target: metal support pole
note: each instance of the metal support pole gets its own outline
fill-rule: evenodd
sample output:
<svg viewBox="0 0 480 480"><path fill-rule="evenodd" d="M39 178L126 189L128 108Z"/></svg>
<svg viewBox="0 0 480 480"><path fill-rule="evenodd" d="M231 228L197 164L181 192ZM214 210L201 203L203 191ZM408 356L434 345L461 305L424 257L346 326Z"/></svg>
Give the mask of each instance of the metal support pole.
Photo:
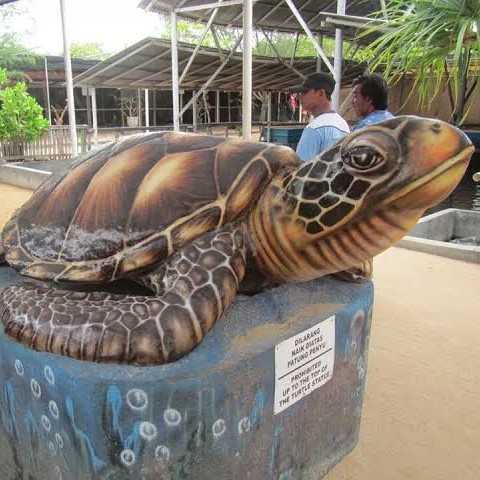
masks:
<svg viewBox="0 0 480 480"><path fill-rule="evenodd" d="M281 121L280 120L280 115L281 97L281 92L277 92L277 122Z"/></svg>
<svg viewBox="0 0 480 480"><path fill-rule="evenodd" d="M321 72L322 70L322 60L320 56L318 54L317 57L317 72ZM318 34L317 39L319 45L323 50L323 34Z"/></svg>
<svg viewBox="0 0 480 480"><path fill-rule="evenodd" d="M145 126L148 127L149 127L149 93L148 89L145 89L145 95L144 99L145 109Z"/></svg>
<svg viewBox="0 0 480 480"><path fill-rule="evenodd" d="M218 89L216 92L216 123L220 123L220 92Z"/></svg>
<svg viewBox="0 0 480 480"><path fill-rule="evenodd" d="M45 72L46 98L46 102L47 118L49 122L50 126L52 124L51 119L51 109L50 96L49 85L48 68L47 59L48 58L44 57Z"/></svg>
<svg viewBox="0 0 480 480"><path fill-rule="evenodd" d="M231 123L231 93L229 90L227 93L228 111L228 122Z"/></svg>
<svg viewBox="0 0 480 480"><path fill-rule="evenodd" d="M336 86L334 91L332 97L333 108L338 111L340 104L340 95L342 75L342 66L343 44L343 31L338 27L335 31L335 44L334 67L334 77L336 82ZM346 7L346 0L337 0L337 13L341 15L345 15Z"/></svg>
<svg viewBox="0 0 480 480"><path fill-rule="evenodd" d="M178 61L177 38L177 16L175 12L171 12L171 25L172 65L172 89L173 111L173 121L174 131L180 131L179 118L179 92Z"/></svg>
<svg viewBox="0 0 480 480"><path fill-rule="evenodd" d="M182 112L183 112L184 99L184 92L183 88L180 92L179 99L179 111ZM183 113L180 113L179 120L179 125L183 125Z"/></svg>
<svg viewBox="0 0 480 480"><path fill-rule="evenodd" d="M193 131L196 132L197 130L197 100L196 95L197 97L197 92L194 90L192 93L192 97L194 100L192 106L192 117Z"/></svg>
<svg viewBox="0 0 480 480"><path fill-rule="evenodd" d="M65 0L60 0L60 4L62 25L63 40L64 54L65 72L67 88L67 102L69 121L69 127L72 146L72 154L75 158L78 154L75 109L73 89L73 82L71 65L70 52L67 28L67 16L65 6Z"/></svg>
<svg viewBox="0 0 480 480"><path fill-rule="evenodd" d="M234 54L242 39L241 35L236 41L229 54L222 63L203 85L199 91L195 93L191 100L184 106L180 112L180 114L184 113L193 103L193 102L197 100L215 79L221 72L230 59Z"/></svg>
<svg viewBox="0 0 480 480"><path fill-rule="evenodd" d="M153 93L153 126L156 126L157 124L157 92L154 88Z"/></svg>
<svg viewBox="0 0 480 480"><path fill-rule="evenodd" d="M262 28L262 32L265 37L265 38L272 48L273 49L278 61L283 65L298 75L300 79L304 79L307 77L302 72L297 69L293 67L292 62L288 63L284 61L278 50L275 45L275 44L270 38L266 31L265 32Z"/></svg>
<svg viewBox="0 0 480 480"><path fill-rule="evenodd" d="M334 69L322 48L320 46L317 42L315 38L293 2L293 0L284 0L289 7L299 23L312 43L316 49L318 54L322 59L329 70L333 73ZM339 0L337 1L345 3L345 0Z"/></svg>
<svg viewBox="0 0 480 480"><path fill-rule="evenodd" d="M243 5L243 81L242 104L242 129L243 139L247 140L251 140L252 103L252 54L253 32L253 5L252 0L244 0Z"/></svg>
<svg viewBox="0 0 480 480"><path fill-rule="evenodd" d="M197 45L191 55L181 75L179 82L181 85L192 64L200 48L202 43L206 36L209 30L218 11L217 7L212 13L208 22L204 29L203 33L200 39L198 40Z"/></svg>
<svg viewBox="0 0 480 480"><path fill-rule="evenodd" d="M96 94L96 90L93 86L89 88L91 96L92 116L92 124L94 135L94 147L96 148L98 145L98 130L97 111Z"/></svg>
<svg viewBox="0 0 480 480"><path fill-rule="evenodd" d="M267 129L266 142L269 143L271 138L271 127L272 99L272 93L268 91L267 96Z"/></svg>
<svg viewBox="0 0 480 480"><path fill-rule="evenodd" d="M141 91L139 87L137 90L137 96L138 114L137 112L138 120L138 126L142 126L142 122L141 107L142 106L141 99Z"/></svg>

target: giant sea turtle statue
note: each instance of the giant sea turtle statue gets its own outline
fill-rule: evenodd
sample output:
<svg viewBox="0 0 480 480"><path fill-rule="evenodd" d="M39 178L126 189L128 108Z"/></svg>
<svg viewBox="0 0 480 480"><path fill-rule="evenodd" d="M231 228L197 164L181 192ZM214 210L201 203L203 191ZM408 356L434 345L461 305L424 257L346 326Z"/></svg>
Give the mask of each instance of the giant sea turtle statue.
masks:
<svg viewBox="0 0 480 480"><path fill-rule="evenodd" d="M2 237L5 259L12 267L29 277L57 282L63 288L77 284L105 284L124 278L136 280L153 291L151 296L59 289L26 282L8 288L0 295L0 313L7 336L37 350L57 353L83 360L141 365L160 364L177 360L196 347L240 291L257 292L266 286L287 282L306 281L361 265L403 237L414 225L425 209L445 198L461 179L474 148L460 130L440 121L411 117L397 117L351 134L313 160L305 164L287 147L200 135L165 132L137 135L101 148L79 159L66 174L49 179L4 227Z"/></svg>

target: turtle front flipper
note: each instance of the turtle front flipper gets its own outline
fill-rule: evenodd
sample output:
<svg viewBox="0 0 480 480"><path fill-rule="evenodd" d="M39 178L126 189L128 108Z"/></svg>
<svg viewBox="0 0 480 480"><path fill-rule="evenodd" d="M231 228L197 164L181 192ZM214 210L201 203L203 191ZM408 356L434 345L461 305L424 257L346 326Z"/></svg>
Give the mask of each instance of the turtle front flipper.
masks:
<svg viewBox="0 0 480 480"><path fill-rule="evenodd" d="M0 295L0 315L7 336L37 350L67 355L82 360L110 363L125 363L139 365L149 365L173 362L195 348L233 300L245 271L246 248L242 230L238 228L226 228L217 232L206 234L180 251L155 273L148 275L145 281L159 292L153 297L122 295L103 292L77 292L43 288L26 282L7 288ZM153 284L152 279L157 282L158 288Z"/></svg>

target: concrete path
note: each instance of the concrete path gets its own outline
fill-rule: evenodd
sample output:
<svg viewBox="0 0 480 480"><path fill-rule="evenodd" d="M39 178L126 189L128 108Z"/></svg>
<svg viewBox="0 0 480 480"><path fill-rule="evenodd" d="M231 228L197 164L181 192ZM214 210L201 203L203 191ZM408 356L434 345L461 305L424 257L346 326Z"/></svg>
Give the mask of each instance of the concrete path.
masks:
<svg viewBox="0 0 480 480"><path fill-rule="evenodd" d="M374 274L376 296L371 338L365 399L359 443L356 449L327 476L327 480L478 480L480 468L480 266L399 248L392 248L375 259ZM30 192L6 185L0 185L0 226L4 223L15 209L29 198Z"/></svg>

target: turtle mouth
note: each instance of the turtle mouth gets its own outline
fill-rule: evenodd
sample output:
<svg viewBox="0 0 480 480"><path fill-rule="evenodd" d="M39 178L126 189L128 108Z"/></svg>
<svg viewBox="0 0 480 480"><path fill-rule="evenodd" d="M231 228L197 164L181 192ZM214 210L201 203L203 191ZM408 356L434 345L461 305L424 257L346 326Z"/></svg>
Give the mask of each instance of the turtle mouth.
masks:
<svg viewBox="0 0 480 480"><path fill-rule="evenodd" d="M470 158L474 151L475 147L471 145L463 149L456 155L443 162L438 166L416 180L407 184L392 195L385 202L389 204L401 202L408 197L408 202L412 204L412 207L423 207L428 208L438 203L451 193L463 176L468 165ZM417 201L413 198L416 197Z"/></svg>

